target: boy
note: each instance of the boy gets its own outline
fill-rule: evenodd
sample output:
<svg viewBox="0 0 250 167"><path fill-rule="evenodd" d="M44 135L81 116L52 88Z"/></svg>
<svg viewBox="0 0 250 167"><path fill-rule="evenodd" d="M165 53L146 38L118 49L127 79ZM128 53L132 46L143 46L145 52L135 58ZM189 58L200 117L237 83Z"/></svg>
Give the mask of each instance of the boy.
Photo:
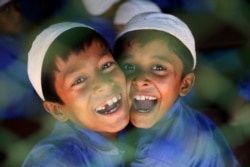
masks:
<svg viewBox="0 0 250 167"><path fill-rule="evenodd" d="M186 24L174 16L162 13L154 13L150 12L137 15L131 19L117 37L114 47L114 55L125 74L127 81L127 86L132 106L130 110L130 119L133 125L138 128L136 132L137 135L135 155L131 163L131 167L142 167L149 166L160 167L164 166L187 167L191 166L208 167L222 167L239 166L237 161L221 133L211 121L199 112L192 109L182 102L181 97L186 95L193 86L195 78L193 71L196 65L196 59L195 44L193 36Z"/></svg>
<svg viewBox="0 0 250 167"><path fill-rule="evenodd" d="M44 108L59 122L57 122L51 135L42 141L32 149L22 166L78 166L90 167L97 166L123 166L122 152L120 152L116 146L116 139L118 136L118 132L126 126L129 120L128 107L125 88L125 78L122 72L116 64L113 58L107 43L102 36L90 27L77 23L65 22L52 25L39 34L34 41L28 55L28 76L35 90L44 102Z"/></svg>
<svg viewBox="0 0 250 167"><path fill-rule="evenodd" d="M26 61L27 57L25 53L24 46L23 44L26 39L27 30L29 26L25 20L22 11L18 7L18 1L10 0L0 0L0 65L0 118L3 119L23 118L27 118L43 114L44 112L39 98L34 91L29 81L28 76L26 71L27 67ZM33 110L33 112L28 112L29 109ZM24 102L23 99L27 99ZM18 94L15 93L18 91Z"/></svg>

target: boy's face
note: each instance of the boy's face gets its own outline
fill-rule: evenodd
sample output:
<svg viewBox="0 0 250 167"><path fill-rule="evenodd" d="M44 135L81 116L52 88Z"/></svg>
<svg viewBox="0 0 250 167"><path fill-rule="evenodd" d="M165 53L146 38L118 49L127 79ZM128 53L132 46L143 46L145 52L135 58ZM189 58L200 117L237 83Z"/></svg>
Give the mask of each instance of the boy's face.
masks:
<svg viewBox="0 0 250 167"><path fill-rule="evenodd" d="M24 25L24 21L22 16L20 12L15 8L13 3L8 3L0 7L0 32L10 34L17 34L23 31Z"/></svg>
<svg viewBox="0 0 250 167"><path fill-rule="evenodd" d="M136 127L143 128L150 128L162 118L169 110L177 99L179 95L183 95L180 91L183 85L181 77L182 75L183 64L180 58L169 50L167 43L161 40L154 40L143 46L135 41L131 43L131 45L125 47L120 58L119 64L124 72L127 79L127 86L132 105L131 106L131 110L130 116L131 121Z"/></svg>
<svg viewBox="0 0 250 167"><path fill-rule="evenodd" d="M85 51L81 51L76 57L76 53L71 53L68 60L64 61L60 58L56 58L56 64L59 70L55 72L55 88L57 93L64 103L63 105L59 105L58 110L63 113L63 115L74 123L87 129L103 133L114 133L124 128L127 124L129 120L129 109L126 94L126 85L125 76L116 64L109 50L96 41L93 41L90 47L86 47Z"/></svg>

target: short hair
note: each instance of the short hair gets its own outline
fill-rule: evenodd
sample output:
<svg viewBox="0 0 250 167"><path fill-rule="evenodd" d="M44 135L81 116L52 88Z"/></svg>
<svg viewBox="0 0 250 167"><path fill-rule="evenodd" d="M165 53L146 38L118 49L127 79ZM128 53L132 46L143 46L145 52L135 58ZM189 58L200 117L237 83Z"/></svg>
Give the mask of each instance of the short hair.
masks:
<svg viewBox="0 0 250 167"><path fill-rule="evenodd" d="M44 96L45 100L53 102L58 102L62 104L64 104L64 103L57 93L55 89L55 83L54 85L55 79L55 73L58 69L56 65L56 57L59 57L66 62L68 58L71 53L75 53L77 54L81 51L83 51L89 47L90 47L93 41L98 41L111 52L111 51L107 42L99 33L94 30L92 30L88 28L80 27L76 27L78 28L73 28L64 32L55 39L48 49L45 56L42 67L42 89Z"/></svg>
<svg viewBox="0 0 250 167"><path fill-rule="evenodd" d="M191 53L189 50L182 42L172 35L162 31L154 30L137 30L129 32L118 38L115 44L114 45L114 50L113 48L114 54L114 59L119 60L120 55L121 55L124 48L124 47L129 45L134 41L138 42L141 46L145 45L153 40L158 39L166 41L167 44L171 51L176 54L180 58L183 63L183 68L182 77L184 77L184 76L192 71L193 62L193 58Z"/></svg>

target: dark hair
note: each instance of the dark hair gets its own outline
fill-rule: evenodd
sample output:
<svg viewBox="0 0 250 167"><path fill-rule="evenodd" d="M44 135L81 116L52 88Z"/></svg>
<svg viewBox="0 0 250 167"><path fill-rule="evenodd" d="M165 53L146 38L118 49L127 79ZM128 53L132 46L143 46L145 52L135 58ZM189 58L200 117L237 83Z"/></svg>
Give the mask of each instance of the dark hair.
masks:
<svg viewBox="0 0 250 167"><path fill-rule="evenodd" d="M127 46L131 45L131 42L135 41L139 43L141 46L145 45L149 42L156 39L160 39L166 41L166 42L171 50L173 52L178 56L179 56L183 63L184 68L182 73L182 77L184 77L184 76L192 71L193 63L193 58L191 53L188 49L182 42L172 35L162 31L154 30L137 30L135 31L129 32L124 35L121 36L116 42L114 46L114 57L117 61L118 60L125 46Z"/></svg>
<svg viewBox="0 0 250 167"><path fill-rule="evenodd" d="M57 37L55 41L51 44L47 51L43 62L42 71L42 89L44 97L46 101L57 102L64 104L64 103L58 95L55 89L54 81L55 81L54 75L55 73L54 72L58 70L57 66L56 65L56 57L59 57L66 62L68 58L71 53L76 53L77 56L80 51L84 51L86 48L90 47L93 41L98 41L111 52L107 42L100 34L95 31L88 28L80 27L76 27L78 28L73 28L67 31L66 31Z"/></svg>

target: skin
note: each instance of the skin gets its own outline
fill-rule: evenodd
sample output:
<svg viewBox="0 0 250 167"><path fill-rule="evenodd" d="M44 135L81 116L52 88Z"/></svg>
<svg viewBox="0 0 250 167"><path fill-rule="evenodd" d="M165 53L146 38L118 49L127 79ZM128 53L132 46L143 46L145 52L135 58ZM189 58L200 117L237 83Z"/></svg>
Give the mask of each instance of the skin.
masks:
<svg viewBox="0 0 250 167"><path fill-rule="evenodd" d="M44 106L48 112L52 114L57 119L61 121L65 121L69 120L82 127L98 132L111 139L115 138L118 131L122 130L128 123L129 119L129 109L126 97L126 83L124 75L114 60L111 53L98 42L97 41L93 41L92 45L84 51L81 51L77 57L75 53L71 53L69 58L66 62L57 57L56 63L59 71L55 72L55 85L56 91L64 103L63 105L58 103L44 102ZM115 108L113 113L107 114L101 114L95 111L97 108L104 105L110 100L121 95L121 101L118 108Z"/></svg>
<svg viewBox="0 0 250 167"><path fill-rule="evenodd" d="M12 35L17 35L23 31L24 27L24 20L22 14L18 11L15 8L13 4L14 3L8 3L0 7L0 32Z"/></svg>
<svg viewBox="0 0 250 167"><path fill-rule="evenodd" d="M192 86L195 78L193 73L190 73L183 78L182 77L183 64L180 58L169 49L167 43L158 39L150 42L143 46L142 46L135 41L129 46L125 47L121 56L121 60L120 65L126 76L127 82L127 87L131 101L132 105L130 112L130 119L133 125L139 128L149 128L156 124L169 110L173 105L179 96L184 96L188 93ZM146 111L139 111L135 106L135 97L139 96L143 98L148 97L155 100L156 104L151 108Z"/></svg>

